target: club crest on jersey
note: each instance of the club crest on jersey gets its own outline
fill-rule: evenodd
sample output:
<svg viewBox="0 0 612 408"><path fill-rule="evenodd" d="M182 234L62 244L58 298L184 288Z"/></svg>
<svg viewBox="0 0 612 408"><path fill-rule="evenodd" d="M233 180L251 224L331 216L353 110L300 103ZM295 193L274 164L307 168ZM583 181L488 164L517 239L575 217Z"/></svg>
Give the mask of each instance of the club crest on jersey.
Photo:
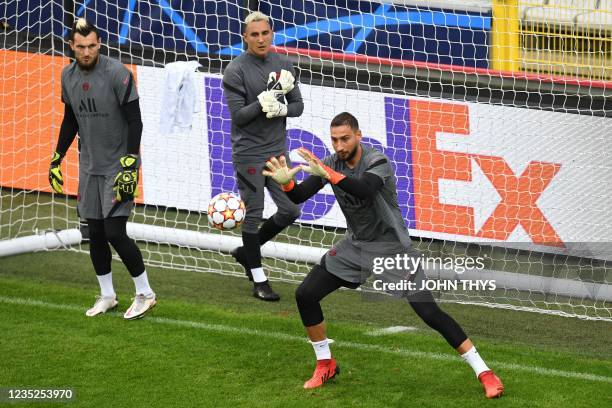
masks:
<svg viewBox="0 0 612 408"><path fill-rule="evenodd" d="M87 92L90 88L90 84L88 82L84 82L82 85L82 87L83 91Z"/></svg>

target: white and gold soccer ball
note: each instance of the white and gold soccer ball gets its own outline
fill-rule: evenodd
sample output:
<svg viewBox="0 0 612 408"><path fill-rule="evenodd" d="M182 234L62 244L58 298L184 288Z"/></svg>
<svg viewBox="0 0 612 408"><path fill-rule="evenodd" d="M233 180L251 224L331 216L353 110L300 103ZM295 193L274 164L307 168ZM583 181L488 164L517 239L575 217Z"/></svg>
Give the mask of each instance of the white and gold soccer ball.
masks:
<svg viewBox="0 0 612 408"><path fill-rule="evenodd" d="M243 221L245 217L246 211L244 202L236 194L229 192L218 194L211 199L208 206L208 220L211 226L220 230L230 230L239 226Z"/></svg>

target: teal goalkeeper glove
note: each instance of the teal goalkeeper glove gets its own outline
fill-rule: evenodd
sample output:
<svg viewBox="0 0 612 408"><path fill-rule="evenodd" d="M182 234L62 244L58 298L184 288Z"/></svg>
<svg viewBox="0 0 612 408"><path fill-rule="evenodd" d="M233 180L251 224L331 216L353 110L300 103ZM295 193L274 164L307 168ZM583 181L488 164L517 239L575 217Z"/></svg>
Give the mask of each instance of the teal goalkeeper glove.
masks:
<svg viewBox="0 0 612 408"><path fill-rule="evenodd" d="M63 177L61 170L61 162L63 158L58 152L54 152L52 158L49 171L49 182L53 190L57 193L63 194L63 187L64 182Z"/></svg>
<svg viewBox="0 0 612 408"><path fill-rule="evenodd" d="M120 162L122 169L115 178L113 188L116 201L128 201L133 199L138 196L138 169L137 165L138 159L137 155L131 154L121 157Z"/></svg>

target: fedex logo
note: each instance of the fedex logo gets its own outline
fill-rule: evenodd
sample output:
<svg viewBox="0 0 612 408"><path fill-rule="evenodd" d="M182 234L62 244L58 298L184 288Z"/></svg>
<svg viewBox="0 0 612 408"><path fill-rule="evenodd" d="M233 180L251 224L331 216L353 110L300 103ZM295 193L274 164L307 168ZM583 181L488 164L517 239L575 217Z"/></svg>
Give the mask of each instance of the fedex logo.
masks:
<svg viewBox="0 0 612 408"><path fill-rule="evenodd" d="M437 148L438 135L447 133L469 137L469 113L467 105L446 103L435 101L410 100L405 102L405 114L410 124L410 141L413 152L413 173L416 229L506 241L520 224L534 243L555 246L563 246L562 240L536 203L560 169L561 164L538 161L530 161L519 175L514 172L503 157L446 151ZM483 221L476 225L474 207L442 203L440 195L440 184L449 181L471 182L476 173L483 175L499 196L499 201ZM482 191L466 192L478 198Z"/></svg>
<svg viewBox="0 0 612 408"><path fill-rule="evenodd" d="M385 145L364 133L363 143L371 145L384 152L391 160L396 174L398 199L402 213L409 229L494 240L507 241L520 225L534 243L545 245L564 246L561 239L537 203L539 199L561 168L560 164L541 161L530 161L518 175L503 157L446 150L437 146L441 135L469 138L469 105L424 100L384 97ZM230 114L223 98L221 79L213 77L205 77L212 196L223 191L237 191L231 156L231 127ZM289 151L305 146L321 158L331 153L319 136L301 129L287 129ZM334 195L322 191L303 204L301 221L316 222L324 217L335 204ZM479 187L472 191L474 183L485 184L495 193L494 199L483 199ZM475 197L474 202L489 204L475 209L476 204L470 205L469 196ZM461 203L460 197L468 197L468 203Z"/></svg>

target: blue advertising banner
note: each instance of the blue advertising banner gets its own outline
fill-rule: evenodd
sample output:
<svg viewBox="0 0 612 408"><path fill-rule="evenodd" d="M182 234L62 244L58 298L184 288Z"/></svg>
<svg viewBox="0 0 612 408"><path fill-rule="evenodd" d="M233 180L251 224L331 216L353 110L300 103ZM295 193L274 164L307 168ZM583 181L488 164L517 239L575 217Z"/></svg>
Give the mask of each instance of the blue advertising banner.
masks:
<svg viewBox="0 0 612 408"><path fill-rule="evenodd" d="M488 47L491 25L491 14L419 8L365 1L329 0L321 1L303 0L259 1L260 10L271 16L275 35L273 45L371 56L482 68L488 68ZM87 17L100 29L102 40L111 46L134 45L170 50L180 53L237 56L242 50L241 21L244 16L243 0L211 1L183 0L119 0L112 2L104 0L75 1L76 17ZM43 36L52 33L57 36L66 36L69 30L64 24L64 13L61 1L30 0L26 2L10 0L4 9L7 22L18 31Z"/></svg>

